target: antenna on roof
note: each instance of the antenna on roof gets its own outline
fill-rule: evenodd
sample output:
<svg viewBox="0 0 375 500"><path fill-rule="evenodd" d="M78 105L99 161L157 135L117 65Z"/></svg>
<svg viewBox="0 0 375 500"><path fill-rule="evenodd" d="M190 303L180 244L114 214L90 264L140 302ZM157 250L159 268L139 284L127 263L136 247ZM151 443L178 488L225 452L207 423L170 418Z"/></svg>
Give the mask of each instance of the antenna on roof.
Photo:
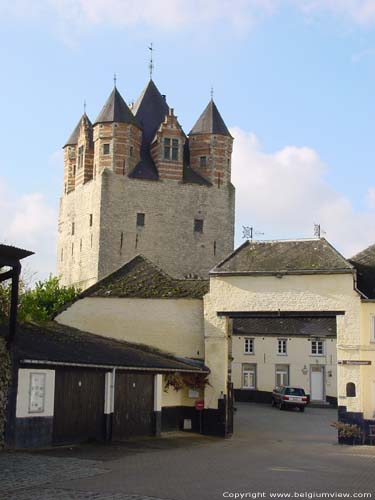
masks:
<svg viewBox="0 0 375 500"><path fill-rule="evenodd" d="M252 226L242 226L243 235L242 238L245 239L250 240L252 241L254 236L257 236L264 235L264 233L259 231L254 231L254 227Z"/></svg>
<svg viewBox="0 0 375 500"><path fill-rule="evenodd" d="M319 238L321 238L321 235L325 235L327 233L322 229L320 224L314 224L314 237Z"/></svg>
<svg viewBox="0 0 375 500"><path fill-rule="evenodd" d="M152 80L153 71L154 67L153 58L153 53L154 49L153 47L153 43L151 42L149 47L148 47L150 51L150 60L149 64L150 80Z"/></svg>
<svg viewBox="0 0 375 500"><path fill-rule="evenodd" d="M116 88L117 78L117 76L115 72L113 78L114 83L114 87Z"/></svg>

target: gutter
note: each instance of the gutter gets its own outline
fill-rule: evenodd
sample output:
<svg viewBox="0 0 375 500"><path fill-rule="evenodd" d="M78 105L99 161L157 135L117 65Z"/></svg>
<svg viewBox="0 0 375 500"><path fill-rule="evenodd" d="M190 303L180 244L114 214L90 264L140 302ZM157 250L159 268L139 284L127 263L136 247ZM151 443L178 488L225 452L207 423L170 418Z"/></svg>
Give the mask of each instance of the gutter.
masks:
<svg viewBox="0 0 375 500"><path fill-rule="evenodd" d="M289 271L285 270L279 271L252 271L246 272L216 271L218 272L211 271L210 276L218 277L237 276L273 276L279 278L288 275L315 275L348 274L352 274L354 270L350 269L340 269L338 270L303 270Z"/></svg>
<svg viewBox="0 0 375 500"><path fill-rule="evenodd" d="M191 373L209 373L209 370L198 369L170 368L146 367L138 367L110 365L89 364L85 363L63 362L50 361L29 359L22 359L18 362L25 364L44 365L49 365L77 367L116 370L139 371L165 372L169 372L174 371L174 372Z"/></svg>

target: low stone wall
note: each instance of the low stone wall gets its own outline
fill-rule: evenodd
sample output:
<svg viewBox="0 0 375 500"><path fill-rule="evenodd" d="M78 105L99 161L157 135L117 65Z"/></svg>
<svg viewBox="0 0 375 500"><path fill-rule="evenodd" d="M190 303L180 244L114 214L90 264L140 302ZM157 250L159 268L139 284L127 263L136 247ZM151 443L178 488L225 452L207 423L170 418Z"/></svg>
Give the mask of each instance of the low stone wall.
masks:
<svg viewBox="0 0 375 500"><path fill-rule="evenodd" d="M8 390L11 374L11 370L10 357L6 347L6 343L4 339L0 337L0 450L4 445L4 435L6 415L7 399L8 394Z"/></svg>

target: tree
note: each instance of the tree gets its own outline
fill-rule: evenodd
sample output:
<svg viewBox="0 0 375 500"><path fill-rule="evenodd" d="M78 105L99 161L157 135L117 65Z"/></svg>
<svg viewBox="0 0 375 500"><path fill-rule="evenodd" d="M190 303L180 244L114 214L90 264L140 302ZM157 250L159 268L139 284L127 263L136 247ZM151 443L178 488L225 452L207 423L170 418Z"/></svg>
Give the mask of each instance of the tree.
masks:
<svg viewBox="0 0 375 500"><path fill-rule="evenodd" d="M19 300L18 321L25 321L44 322L50 320L55 313L63 306L74 299L78 295L79 291L73 287L68 287L60 286L58 278L51 275L49 278L43 281L38 281L33 289L28 288L21 279ZM0 284L0 319L8 316L9 310L10 284Z"/></svg>

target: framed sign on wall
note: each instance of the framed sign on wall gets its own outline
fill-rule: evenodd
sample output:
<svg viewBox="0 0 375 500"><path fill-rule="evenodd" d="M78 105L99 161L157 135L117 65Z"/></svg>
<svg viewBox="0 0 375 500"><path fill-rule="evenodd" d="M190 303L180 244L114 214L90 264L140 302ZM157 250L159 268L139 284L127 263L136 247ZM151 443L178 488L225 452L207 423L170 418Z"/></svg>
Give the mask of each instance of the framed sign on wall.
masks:
<svg viewBox="0 0 375 500"><path fill-rule="evenodd" d="M29 396L29 413L43 413L45 409L46 379L46 373L30 373Z"/></svg>

